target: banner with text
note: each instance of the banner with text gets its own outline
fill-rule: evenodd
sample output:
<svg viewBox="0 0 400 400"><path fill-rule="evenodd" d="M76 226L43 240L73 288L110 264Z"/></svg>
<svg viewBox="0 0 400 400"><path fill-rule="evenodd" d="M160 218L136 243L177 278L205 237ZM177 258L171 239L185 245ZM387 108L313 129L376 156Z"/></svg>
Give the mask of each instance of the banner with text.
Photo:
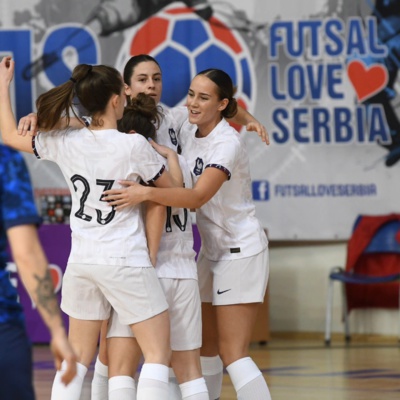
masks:
<svg viewBox="0 0 400 400"><path fill-rule="evenodd" d="M239 104L250 111L268 128L271 146L264 146L256 134L246 133L251 163L253 197L257 207L257 215L273 240L327 240L348 238L357 214L381 214L399 211L400 184L396 177L400 170L400 111L398 71L400 63L400 9L398 0L283 0L274 3L263 0L233 0L229 1L197 0L174 1L168 0L51 0L3 0L0 9L0 56L11 54L17 63L13 91L13 104L18 118L32 112L37 95L69 79L72 69L79 63L113 65L121 71L131 55L145 53L153 55L160 63L163 74L162 104L169 107L184 104L191 77L204 68L219 67L229 73L235 82ZM64 179L56 166L27 157L42 212L49 223L68 223L70 201Z"/></svg>

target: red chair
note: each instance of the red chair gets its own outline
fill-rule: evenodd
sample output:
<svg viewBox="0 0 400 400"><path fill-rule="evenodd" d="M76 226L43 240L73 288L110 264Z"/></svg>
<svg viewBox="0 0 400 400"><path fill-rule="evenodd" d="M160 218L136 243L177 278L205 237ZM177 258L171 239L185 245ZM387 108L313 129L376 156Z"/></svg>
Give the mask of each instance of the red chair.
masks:
<svg viewBox="0 0 400 400"><path fill-rule="evenodd" d="M348 317L350 310L360 308L387 308L400 309L400 294L399 290L400 272L400 214L390 214L386 215L360 215L355 222L352 235L348 242L346 267L333 267L330 272L326 312L325 337L325 344L330 346L331 338L331 329L333 298L333 284L336 280L342 283L343 314L346 342L351 341Z"/></svg>

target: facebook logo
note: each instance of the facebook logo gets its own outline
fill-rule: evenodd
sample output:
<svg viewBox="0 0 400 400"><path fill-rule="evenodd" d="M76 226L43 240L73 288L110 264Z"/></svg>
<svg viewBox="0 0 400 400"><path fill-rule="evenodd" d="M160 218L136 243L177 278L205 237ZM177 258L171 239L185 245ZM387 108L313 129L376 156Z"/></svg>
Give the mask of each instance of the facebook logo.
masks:
<svg viewBox="0 0 400 400"><path fill-rule="evenodd" d="M252 184L252 191L253 199L256 201L268 201L270 197L269 182L264 180L262 181L253 181Z"/></svg>

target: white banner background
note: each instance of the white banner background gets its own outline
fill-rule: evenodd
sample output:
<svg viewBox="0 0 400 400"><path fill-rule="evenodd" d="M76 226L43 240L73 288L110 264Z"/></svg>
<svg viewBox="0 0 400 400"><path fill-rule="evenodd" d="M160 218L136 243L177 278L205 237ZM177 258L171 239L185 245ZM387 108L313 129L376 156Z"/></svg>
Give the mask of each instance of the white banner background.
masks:
<svg viewBox="0 0 400 400"><path fill-rule="evenodd" d="M257 214L272 240L327 240L348 238L357 214L380 214L399 211L400 184L398 179L400 162L387 166L388 149L376 143L377 139L388 143L400 135L395 129L391 133L380 99L369 97L360 100L354 85L357 75L349 76L347 66L351 61L360 60L364 63L365 85L372 83L367 69L377 64L384 68L390 56L392 65L390 89L392 97L385 104L399 117L397 69L400 61L393 57L394 49L400 47L400 36L395 36L391 43L383 43L374 29L382 29L382 22L390 25L394 21L374 17L369 25L375 4L373 0L281 0L275 3L262 0L232 0L228 1L210 1L216 20L228 26L232 36L217 43L231 58L235 58L234 46L239 44L241 51L237 58L248 64L247 78L243 78L243 64L236 62L238 93L244 104L267 128L271 137L271 146L263 146L256 135L247 134L250 155L254 197L257 205ZM0 8L0 54L20 53L20 57L28 57L31 63L41 59L53 41L61 48L59 64L41 68L38 62L30 81L31 94L16 84L14 100L23 99L28 105L15 107L20 111L34 108L34 100L38 94L67 79L67 73L79 62L112 64L121 70L138 30L145 29L148 20L106 36L96 36L88 27L87 32L93 52L89 52L83 39L67 44L53 38L62 28L79 27L87 20L89 12L101 2L93 0L82 2L78 0L39 0L27 2L22 0L2 0ZM27 157L36 189L65 188L64 180L56 166ZM164 93L174 78L181 79L179 73L174 77L177 59L172 59L164 66ZM12 45L9 31L28 31L30 46ZM208 24L199 17L180 12L177 18ZM179 51L191 61L191 76L195 73L193 54L181 46ZM182 2L171 2L167 10L185 7ZM115 0L115 4L128 7L132 0ZM155 38L161 39L161 25L156 26ZM316 129L316 121L312 118L315 108L320 127ZM22 71L16 82L29 78ZM154 56L161 51L147 45L143 47L154 51ZM165 9L149 17L165 16ZM367 110L374 110L372 120L367 118ZM309 26L299 35L301 24ZM211 21L208 30L217 25ZM213 61L218 67L219 58ZM288 48L293 39L293 49ZM357 115L362 117L357 125ZM310 28L310 21L316 23ZM177 103L185 102L183 97Z"/></svg>

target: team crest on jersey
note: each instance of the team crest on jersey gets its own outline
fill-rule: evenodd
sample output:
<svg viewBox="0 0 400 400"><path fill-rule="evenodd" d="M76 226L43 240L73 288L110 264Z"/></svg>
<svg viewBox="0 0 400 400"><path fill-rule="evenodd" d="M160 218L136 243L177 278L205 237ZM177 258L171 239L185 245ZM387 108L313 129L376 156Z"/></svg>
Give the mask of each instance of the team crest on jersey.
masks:
<svg viewBox="0 0 400 400"><path fill-rule="evenodd" d="M178 142L177 141L176 133L173 128L170 128L169 131L169 133L172 144L176 146Z"/></svg>
<svg viewBox="0 0 400 400"><path fill-rule="evenodd" d="M196 164L193 171L195 175L201 175L201 174L203 170L204 163L202 159L198 157L196 160Z"/></svg>

